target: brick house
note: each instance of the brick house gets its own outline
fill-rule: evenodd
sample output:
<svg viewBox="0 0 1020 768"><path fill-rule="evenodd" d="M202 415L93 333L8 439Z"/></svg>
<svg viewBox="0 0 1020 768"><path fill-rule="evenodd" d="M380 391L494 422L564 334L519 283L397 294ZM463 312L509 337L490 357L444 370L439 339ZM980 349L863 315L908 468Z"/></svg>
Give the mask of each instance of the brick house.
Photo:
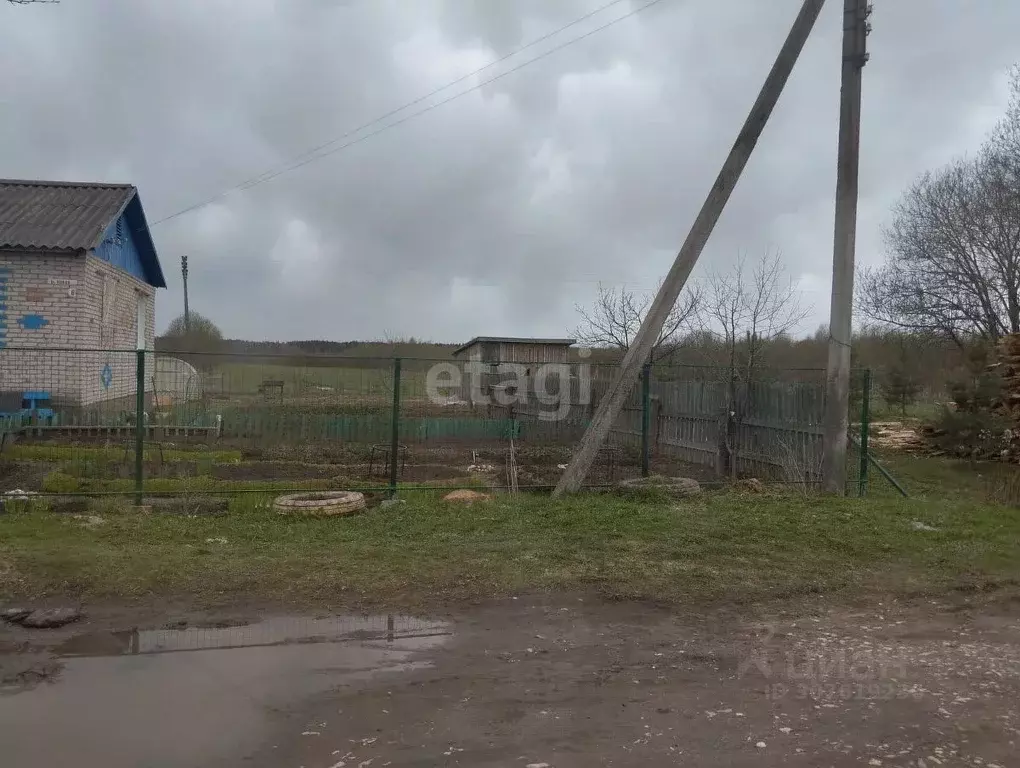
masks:
<svg viewBox="0 0 1020 768"><path fill-rule="evenodd" d="M132 185L41 181L0 180L0 394L5 402L18 400L27 392L47 392L54 406L86 406L135 394L135 348L154 349L155 289L167 287L136 188Z"/></svg>

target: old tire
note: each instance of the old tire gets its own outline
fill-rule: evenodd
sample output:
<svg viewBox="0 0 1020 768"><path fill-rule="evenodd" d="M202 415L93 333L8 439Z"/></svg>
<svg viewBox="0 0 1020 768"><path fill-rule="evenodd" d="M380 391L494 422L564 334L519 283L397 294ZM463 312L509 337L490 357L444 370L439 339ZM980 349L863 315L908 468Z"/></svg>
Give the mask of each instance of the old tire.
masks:
<svg viewBox="0 0 1020 768"><path fill-rule="evenodd" d="M278 497L274 503L274 509L281 514L321 516L334 516L355 514L365 509L366 503L364 493L350 491L329 491L325 492L311 492L294 494Z"/></svg>

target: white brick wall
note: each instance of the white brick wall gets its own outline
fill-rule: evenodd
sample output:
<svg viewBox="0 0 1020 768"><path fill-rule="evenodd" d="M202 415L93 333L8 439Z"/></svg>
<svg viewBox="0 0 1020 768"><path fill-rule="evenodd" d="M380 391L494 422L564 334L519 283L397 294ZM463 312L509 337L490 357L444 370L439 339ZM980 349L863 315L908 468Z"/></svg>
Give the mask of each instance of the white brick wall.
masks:
<svg viewBox="0 0 1020 768"><path fill-rule="evenodd" d="M143 296L146 302L146 348L151 350L154 345L154 289L149 285L95 257L90 255L85 262L85 302L83 308L83 322L90 330L95 340L92 346L104 350L133 350L136 346L136 322L138 297ZM136 357L131 352L92 352L81 363L84 372L82 396L85 403L131 396L136 392ZM153 358L150 354L146 360L145 391L152 391ZM112 377L109 387L104 386L102 372L106 365L110 366Z"/></svg>
<svg viewBox="0 0 1020 768"><path fill-rule="evenodd" d="M9 268L6 294L7 348L0 350L0 391L48 390L55 401L83 405L135 394L135 356L129 352L109 353L89 351L99 349L133 350L136 345L137 298L142 295L146 303L146 347L151 349L154 343L154 288L94 257L0 253L0 267ZM26 315L41 315L48 323L41 328L30 331L17 323ZM101 372L108 363L113 375L109 388L103 385ZM104 294L109 296L107 316L103 316ZM82 351L48 351L40 348L57 348ZM151 389L151 376L147 376L147 389ZM39 351L28 351L11 348L33 348Z"/></svg>

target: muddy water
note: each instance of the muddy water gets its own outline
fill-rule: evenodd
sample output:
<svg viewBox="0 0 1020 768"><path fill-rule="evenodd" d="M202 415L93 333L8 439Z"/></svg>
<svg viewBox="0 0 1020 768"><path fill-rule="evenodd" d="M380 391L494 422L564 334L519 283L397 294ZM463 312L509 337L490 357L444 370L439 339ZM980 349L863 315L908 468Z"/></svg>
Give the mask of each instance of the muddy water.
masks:
<svg viewBox="0 0 1020 768"><path fill-rule="evenodd" d="M276 618L251 625L82 634L73 637L56 651L64 664L61 672L53 681L22 692L0 696L0 764L10 768L82 766L165 768L240 765L247 753L262 744L275 719L309 697L378 675L397 675L423 665L414 652L439 645L449 632L444 624L403 617L382 617Z"/></svg>

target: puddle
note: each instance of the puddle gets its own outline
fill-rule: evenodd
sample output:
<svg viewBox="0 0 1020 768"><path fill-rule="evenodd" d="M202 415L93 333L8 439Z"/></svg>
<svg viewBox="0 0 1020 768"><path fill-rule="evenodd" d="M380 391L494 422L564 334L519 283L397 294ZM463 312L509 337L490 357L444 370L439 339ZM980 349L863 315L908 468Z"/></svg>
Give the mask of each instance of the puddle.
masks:
<svg viewBox="0 0 1020 768"><path fill-rule="evenodd" d="M54 649L55 654L62 657L137 655L220 649L230 649L304 643L322 643L379 640L390 642L401 641L401 647L429 647L429 639L449 634L446 623L410 617L390 615L361 617L300 618L288 617L268 619L257 623L228 627L190 627L182 629L167 629L77 634ZM407 640L417 640L425 642L407 644Z"/></svg>
<svg viewBox="0 0 1020 768"><path fill-rule="evenodd" d="M274 619L248 625L222 628L205 627L79 634L56 650L64 666L55 680L15 694L0 696L0 738L4 766L99 766L106 768L238 765L262 744L266 734L309 698L385 675L396 675L429 665L415 653L442 644L450 633L447 624L401 616Z"/></svg>

